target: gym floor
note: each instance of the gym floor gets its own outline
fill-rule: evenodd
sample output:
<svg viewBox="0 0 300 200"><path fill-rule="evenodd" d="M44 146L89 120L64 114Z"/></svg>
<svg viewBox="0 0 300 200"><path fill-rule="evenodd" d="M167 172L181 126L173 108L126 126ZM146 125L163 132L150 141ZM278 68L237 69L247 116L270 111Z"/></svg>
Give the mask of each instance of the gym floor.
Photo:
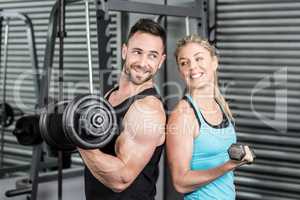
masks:
<svg viewBox="0 0 300 200"><path fill-rule="evenodd" d="M76 177L64 179L63 182L63 199L81 200L85 198L84 193L84 180L83 176L76 176ZM40 200L56 200L58 199L57 192L57 181L52 181L48 182L42 183L39 184L38 195L37 199ZM8 190L14 189L16 180L23 178L21 177L17 177L19 178L0 179L0 199L3 200L27 200L26 195L22 195L14 197L9 198L5 196L5 192Z"/></svg>

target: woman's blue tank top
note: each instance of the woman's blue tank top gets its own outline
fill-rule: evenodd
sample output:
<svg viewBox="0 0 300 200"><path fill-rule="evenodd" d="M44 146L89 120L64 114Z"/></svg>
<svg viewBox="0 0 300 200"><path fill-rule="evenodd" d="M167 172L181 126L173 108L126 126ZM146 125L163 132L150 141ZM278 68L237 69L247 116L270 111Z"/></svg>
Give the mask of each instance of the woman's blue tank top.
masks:
<svg viewBox="0 0 300 200"><path fill-rule="evenodd" d="M209 124L205 119L201 113L201 111L195 103L190 95L184 96L193 108L200 127L200 134L194 139L193 146L193 152L191 162L190 164L191 170L205 170L217 167L222 164L229 160L229 156L227 150L232 143L236 143L236 134L233 126L229 119L227 119L229 122L226 127L216 127ZM200 187L196 190L190 193L185 194L184 200L234 200L236 195L235 193L234 180L234 176L232 170L222 176L207 184Z"/></svg>

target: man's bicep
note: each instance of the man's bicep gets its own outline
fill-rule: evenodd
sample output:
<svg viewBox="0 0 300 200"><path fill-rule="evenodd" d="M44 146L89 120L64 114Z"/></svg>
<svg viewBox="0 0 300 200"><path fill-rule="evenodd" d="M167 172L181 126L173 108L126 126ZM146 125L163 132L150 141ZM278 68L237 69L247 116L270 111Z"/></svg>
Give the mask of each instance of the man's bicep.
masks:
<svg viewBox="0 0 300 200"><path fill-rule="evenodd" d="M151 159L156 147L156 143L157 142L150 138L146 142L146 138L143 138L139 137L137 138L133 138L124 140L121 138L117 141L116 150L117 157L123 162L125 166L122 170L124 170L122 174L126 176L125 179L128 180L128 184L129 184L135 180L135 179L140 173ZM126 130L124 130L124 136L125 134L129 134L131 133L126 133Z"/></svg>
<svg viewBox="0 0 300 200"><path fill-rule="evenodd" d="M152 107L153 110L150 112L149 104L137 104L129 110L124 119L124 129L122 133L117 142L116 148L117 155L126 164L126 169L131 176L137 176L142 170L150 160L157 146L161 144L164 139L165 131L165 117L163 112L159 111L159 108L155 107ZM142 110L140 106L144 106Z"/></svg>

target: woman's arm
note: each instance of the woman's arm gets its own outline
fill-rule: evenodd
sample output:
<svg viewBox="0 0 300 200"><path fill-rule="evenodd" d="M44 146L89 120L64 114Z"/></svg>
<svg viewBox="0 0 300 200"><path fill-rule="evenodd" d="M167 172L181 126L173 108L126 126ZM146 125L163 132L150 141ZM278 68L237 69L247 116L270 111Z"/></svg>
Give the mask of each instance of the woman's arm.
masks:
<svg viewBox="0 0 300 200"><path fill-rule="evenodd" d="M198 132L199 128L197 121L192 110L185 101L181 101L170 115L167 126L166 143L167 149L167 153L169 165L174 186L177 191L181 193L187 193L193 191L201 186L206 184L212 181L221 176L225 173L232 170L241 164L241 162L233 161L231 160L215 168L207 170L190 170L190 163L192 158L193 144L194 134Z"/></svg>

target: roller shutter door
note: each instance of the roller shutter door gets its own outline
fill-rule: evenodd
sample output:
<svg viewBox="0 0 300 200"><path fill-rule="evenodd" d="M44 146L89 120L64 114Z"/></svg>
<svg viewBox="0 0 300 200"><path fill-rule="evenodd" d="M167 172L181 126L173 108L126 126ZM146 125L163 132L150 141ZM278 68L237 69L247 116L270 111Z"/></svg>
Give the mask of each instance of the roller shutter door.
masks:
<svg viewBox="0 0 300 200"><path fill-rule="evenodd" d="M248 166L244 166L236 170L237 199L246 200L285 200L300 199L300 88L300 0L281 1L277 0L217 0L216 12L217 28L216 40L220 56L220 82L226 97L230 102L231 109L236 115L236 124L238 135L238 140L254 147L257 157L255 164Z"/></svg>

